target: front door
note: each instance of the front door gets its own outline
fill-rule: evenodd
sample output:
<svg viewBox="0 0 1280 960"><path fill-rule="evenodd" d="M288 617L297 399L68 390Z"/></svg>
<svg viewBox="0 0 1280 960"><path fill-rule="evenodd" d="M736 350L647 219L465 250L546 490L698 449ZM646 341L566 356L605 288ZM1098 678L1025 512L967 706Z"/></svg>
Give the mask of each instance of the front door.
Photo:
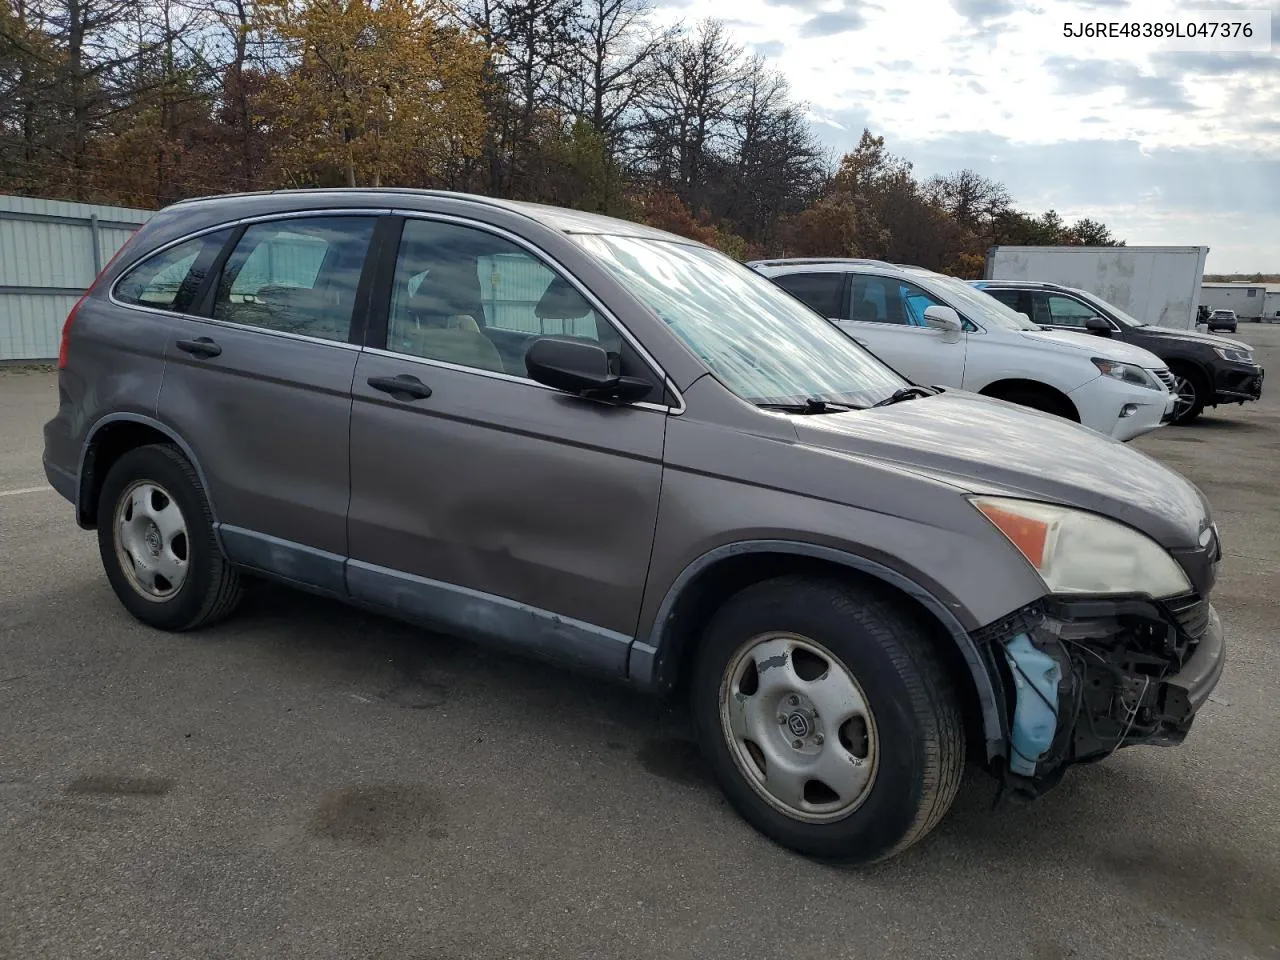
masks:
<svg viewBox="0 0 1280 960"><path fill-rule="evenodd" d="M159 402L159 415L188 439L202 467L222 528L223 545L231 560L342 593L346 535L351 384L360 347L349 342L360 279L376 220L371 216L318 216L262 222L249 226L235 244L206 298L208 318L175 317L166 352L166 372Z"/></svg>
<svg viewBox="0 0 1280 960"><path fill-rule="evenodd" d="M406 220L395 261L373 307L385 310L385 350L365 350L356 367L351 431L350 590L357 599L397 609L406 615L612 673L621 673L637 621L657 513L666 418L658 378L612 325L571 282L529 249L477 226L415 218ZM655 402L622 407L584 400L539 385L526 377L523 356L529 340L546 333L600 341L624 373L652 378Z"/></svg>
<svg viewBox="0 0 1280 960"><path fill-rule="evenodd" d="M944 332L927 327L923 311L930 305L947 305L911 282L897 278L855 273L851 277L847 310L839 326L889 365L918 384L962 387L969 336L967 332Z"/></svg>

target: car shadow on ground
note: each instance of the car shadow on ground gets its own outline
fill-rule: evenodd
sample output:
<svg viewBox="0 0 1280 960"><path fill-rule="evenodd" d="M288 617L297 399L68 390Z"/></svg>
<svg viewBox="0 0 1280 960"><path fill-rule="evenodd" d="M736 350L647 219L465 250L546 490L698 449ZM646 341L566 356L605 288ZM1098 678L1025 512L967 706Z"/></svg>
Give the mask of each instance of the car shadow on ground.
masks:
<svg viewBox="0 0 1280 960"><path fill-rule="evenodd" d="M1227 845L1204 846L1181 832L1165 847L1134 839L1150 832L1137 828L1156 815L1176 818L1203 805L1190 780L1170 777L1154 783L1146 766L1128 763L1123 755L1101 764L1072 769L1056 789L1032 803L998 795L997 782L974 765L967 773L951 813L927 840L888 863L857 872L855 876L898 888L947 865L965 864L964 870L1018 877L1043 866L1047 857L1067 858L1073 870L1091 870L1137 892L1162 911L1177 910L1195 922L1258 946L1280 942L1280 883L1276 866L1253 854L1234 854ZM537 722L553 738L560 730L567 743L598 738L596 746L670 783L697 791L732 817L690 737L687 710L680 699L659 700L551 665L453 638L271 584L258 583L234 620L207 632L248 644L278 660L280 670L305 676L314 671L328 684L348 682L353 690L377 690L376 698L389 706L428 711L452 698L484 697L536 712ZM1084 810L1109 809L1107 822L1080 822ZM1186 795L1170 796L1171 785Z"/></svg>
<svg viewBox="0 0 1280 960"><path fill-rule="evenodd" d="M1160 775L1152 765L1129 761L1128 751L1104 763L1071 770L1057 788L1032 804L1005 798L996 806L997 782L976 767L969 768L950 813L928 838L887 863L855 870L812 863L752 838L718 790L689 735L688 712L681 700L660 700L552 665L457 639L273 584L255 581L236 616L196 635L209 646L205 655L252 656L255 682L269 687L289 681L311 690L387 710L407 710L404 724L428 731L436 722L436 708L480 707L495 728L475 727L477 735L500 737L499 726L518 714L553 744L560 740L578 756L590 751L625 778L642 771L686 802L723 821L743 842L741 858L758 857L763 843L784 875L843 884L870 885L911 903L940 876L949 890L947 910L964 911L971 897L1019 901L1025 879L1049 873L1076 897L1101 895L1093 891L1127 889L1156 915L1206 930L1261 954L1280 945L1280 868L1265 850L1244 849L1193 813L1206 807L1193 778ZM1038 931L1030 957L1076 957L1063 943L1074 939ZM561 762L553 746L547 761ZM1152 820L1161 825L1153 842Z"/></svg>
<svg viewBox="0 0 1280 960"><path fill-rule="evenodd" d="M1232 419L1227 414L1203 414L1189 424L1179 425L1187 429L1228 433L1233 432L1245 433L1262 431L1267 428L1267 424L1257 422L1258 418L1248 419ZM1269 420L1273 418L1267 417L1263 419Z"/></svg>

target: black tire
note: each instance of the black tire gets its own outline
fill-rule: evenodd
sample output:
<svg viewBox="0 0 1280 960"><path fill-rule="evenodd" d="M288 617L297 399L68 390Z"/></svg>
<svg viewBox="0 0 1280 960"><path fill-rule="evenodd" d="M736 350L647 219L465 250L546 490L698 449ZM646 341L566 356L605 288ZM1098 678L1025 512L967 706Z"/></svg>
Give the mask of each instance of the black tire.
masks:
<svg viewBox="0 0 1280 960"><path fill-rule="evenodd" d="M1079 418L1070 401L1046 388L1040 389L1030 386L1012 386L991 394L994 398L1056 416L1079 423Z"/></svg>
<svg viewBox="0 0 1280 960"><path fill-rule="evenodd" d="M697 653L691 687L692 711L702 751L731 805L757 830L781 845L818 860L843 863L868 863L888 858L920 840L939 823L954 801L964 767L965 739L957 693L929 639L926 627L909 610L866 588L842 581L789 576L762 582L735 594L714 614ZM815 641L839 659L860 687L874 718L878 748L874 777L860 804L842 818L822 823L809 822L780 811L760 794L739 768L721 723L720 696L727 669L745 642L772 631L787 632Z"/></svg>
<svg viewBox="0 0 1280 960"><path fill-rule="evenodd" d="M196 472L187 459L173 445L157 444L135 448L122 455L111 467L104 480L99 501L97 532L101 559L108 579L120 602L136 618L149 626L168 631L181 632L208 625L231 614L241 598L240 576L223 555L214 536L212 513ZM131 486L140 481L154 483L169 493L180 510L186 527L185 544L187 571L179 588L168 598L157 600L143 597L124 568L117 546L117 505Z"/></svg>
<svg viewBox="0 0 1280 960"><path fill-rule="evenodd" d="M1207 378L1197 368L1180 365L1171 366L1171 372L1181 381L1185 381L1186 387L1194 395L1194 399L1189 407L1175 416L1171 423L1178 425L1184 425L1190 423L1200 416L1208 402L1210 388Z"/></svg>

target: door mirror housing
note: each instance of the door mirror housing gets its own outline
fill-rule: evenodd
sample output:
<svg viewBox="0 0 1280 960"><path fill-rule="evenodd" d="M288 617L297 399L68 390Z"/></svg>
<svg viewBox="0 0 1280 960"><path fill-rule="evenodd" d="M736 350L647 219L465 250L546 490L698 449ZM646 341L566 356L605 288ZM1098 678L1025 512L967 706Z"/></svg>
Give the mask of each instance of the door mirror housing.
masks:
<svg viewBox="0 0 1280 960"><path fill-rule="evenodd" d="M951 333L959 333L962 329L962 322L957 311L950 307L935 304L927 307L924 312L924 317L926 324L929 328Z"/></svg>
<svg viewBox="0 0 1280 960"><path fill-rule="evenodd" d="M1111 332L1110 324L1103 318L1098 316L1094 316L1088 318L1085 322L1085 329L1090 333L1109 336Z"/></svg>
<svg viewBox="0 0 1280 960"><path fill-rule="evenodd" d="M526 367L529 377L537 382L555 389L587 398L623 403L634 403L644 398L652 389L652 383L644 378L621 376L611 372L608 353L596 343L564 337L538 337L531 342L526 351Z"/></svg>

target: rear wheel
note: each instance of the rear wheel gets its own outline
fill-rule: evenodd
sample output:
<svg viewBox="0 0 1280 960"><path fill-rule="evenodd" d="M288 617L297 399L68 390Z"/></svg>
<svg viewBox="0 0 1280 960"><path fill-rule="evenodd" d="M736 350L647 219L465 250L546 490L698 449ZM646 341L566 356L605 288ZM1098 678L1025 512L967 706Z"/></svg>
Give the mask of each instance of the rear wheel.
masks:
<svg viewBox="0 0 1280 960"><path fill-rule="evenodd" d="M136 618L153 627L173 631L190 630L228 616L240 599L240 577L222 554L214 535L211 511L196 474L189 462L172 446L157 444L137 448L122 455L110 468L102 485L97 536L104 570L119 600Z"/></svg>
<svg viewBox="0 0 1280 960"><path fill-rule="evenodd" d="M864 864L891 856L924 837L949 809L960 781L965 752L957 695L920 622L901 608L860 587L838 581L785 576L752 586L728 600L712 619L699 650L692 683L693 712L702 748L731 805L755 828L778 843L817 859Z"/></svg>

